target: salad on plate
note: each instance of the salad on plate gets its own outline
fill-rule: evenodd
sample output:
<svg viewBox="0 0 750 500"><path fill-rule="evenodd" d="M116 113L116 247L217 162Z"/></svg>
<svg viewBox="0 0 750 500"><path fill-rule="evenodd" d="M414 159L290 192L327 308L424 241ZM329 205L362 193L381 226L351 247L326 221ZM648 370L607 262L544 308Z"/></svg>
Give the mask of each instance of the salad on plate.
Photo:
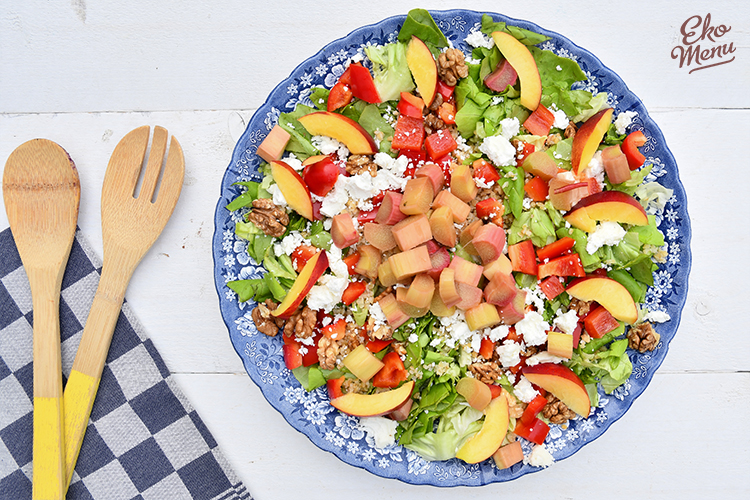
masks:
<svg viewBox="0 0 750 500"><path fill-rule="evenodd" d="M334 82L312 89L309 100L282 114L258 148L263 180L238 182L244 191L225 207L239 215L234 234L246 242L248 256L264 268L261 276L227 282L240 301L255 301L252 319L258 331L280 340L285 365L307 392L325 386L334 409L357 418L379 448L399 444L431 462L457 458L471 465L490 459L499 470L521 463L544 468L554 461L544 444L551 428L590 417L602 394L611 394L628 381L634 369L628 352L650 352L661 340L653 325L670 320L668 313L643 305L659 264L666 260L665 240L653 216L672 196L672 191L647 177L652 167L639 149L648 141L645 133L632 127L636 112L615 112L605 92L590 92L576 84L588 79L576 60L537 47L549 37L484 16L480 25L465 36L471 52L457 50L426 10L411 10L392 43L366 45L346 61Z"/></svg>

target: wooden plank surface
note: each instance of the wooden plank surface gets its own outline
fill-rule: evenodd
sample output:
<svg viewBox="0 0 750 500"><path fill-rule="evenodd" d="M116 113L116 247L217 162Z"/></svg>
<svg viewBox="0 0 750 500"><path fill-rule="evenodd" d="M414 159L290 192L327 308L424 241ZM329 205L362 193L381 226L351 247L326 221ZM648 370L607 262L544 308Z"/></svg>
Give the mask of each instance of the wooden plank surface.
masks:
<svg viewBox="0 0 750 500"><path fill-rule="evenodd" d="M219 184L242 126L279 81L322 46L356 28L409 9L395 0L378 2L377 14L344 1L210 2L81 1L60 2L10 1L0 5L0 163L21 143L37 136L61 143L78 165L82 188L79 224L88 240L101 255L100 192L107 161L117 141L131 129L144 124L163 125L181 141L187 162L183 193L170 223L135 273L126 296L183 389L221 445L228 458L256 499L297 498L302 488L309 499L356 495L364 499L421 496L452 498L458 494L487 499L509 494L559 498L591 498L592 492L614 498L744 498L750 491L742 473L750 467L750 432L743 422L750 409L750 337L746 333L748 237L750 233L748 158L745 135L750 119L750 7L742 1L664 3L639 1L620 6L593 2L471 2L424 1L418 6L440 10L456 7L503 12L558 32L590 50L618 74L646 104L675 156L686 191L693 232L690 289L679 332L653 382L622 420L579 453L547 470L510 483L469 490L414 487L383 479L344 464L292 429L264 399L244 372L220 316L212 275L211 238ZM711 12L713 23L733 26L724 38L735 44L735 62L690 74L669 56L680 37L680 26L691 15ZM9 225L1 213L0 229Z"/></svg>

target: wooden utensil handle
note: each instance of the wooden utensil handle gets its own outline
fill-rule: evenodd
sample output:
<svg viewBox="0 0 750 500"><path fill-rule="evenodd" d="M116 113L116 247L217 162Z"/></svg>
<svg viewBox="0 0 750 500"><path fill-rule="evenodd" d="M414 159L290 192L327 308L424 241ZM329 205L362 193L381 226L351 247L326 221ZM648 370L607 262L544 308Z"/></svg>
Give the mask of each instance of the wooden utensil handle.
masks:
<svg viewBox="0 0 750 500"><path fill-rule="evenodd" d="M71 373L65 388L64 395L65 415L64 419L65 465L66 477L65 488L69 485L89 419L114 331L120 312L125 292L134 267L124 272L121 268L114 272L105 264L91 309L87 319Z"/></svg>

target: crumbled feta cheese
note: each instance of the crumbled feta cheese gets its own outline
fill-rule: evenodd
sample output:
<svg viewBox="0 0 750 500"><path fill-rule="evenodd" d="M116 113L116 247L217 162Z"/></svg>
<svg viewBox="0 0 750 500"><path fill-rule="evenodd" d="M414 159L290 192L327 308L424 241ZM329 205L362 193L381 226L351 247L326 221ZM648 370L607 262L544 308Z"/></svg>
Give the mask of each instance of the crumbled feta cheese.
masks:
<svg viewBox="0 0 750 500"><path fill-rule="evenodd" d="M653 311L649 311L643 316L643 321L648 321L656 323L662 323L670 320L671 318L669 314L664 311L655 310Z"/></svg>
<svg viewBox="0 0 750 500"><path fill-rule="evenodd" d="M280 241L274 244L274 252L275 256L290 255L298 246L305 244L310 244L310 241L304 238L299 231L292 231Z"/></svg>
<svg viewBox="0 0 750 500"><path fill-rule="evenodd" d="M554 459L550 453L543 444L534 446L531 453L523 460L524 464L528 464L537 467L541 467L546 468L554 463Z"/></svg>
<svg viewBox="0 0 750 500"><path fill-rule="evenodd" d="M307 297L307 304L310 309L315 310L323 310L329 313L341 300L342 294L349 284L349 279L332 275L326 274L319 279L318 284L312 287Z"/></svg>
<svg viewBox="0 0 750 500"><path fill-rule="evenodd" d="M373 320L376 327L381 325L385 325L387 323L387 319L381 307L379 302L374 302L369 308L369 315Z"/></svg>
<svg viewBox="0 0 750 500"><path fill-rule="evenodd" d="M557 65L556 68L557 71L562 71L562 67L559 65Z"/></svg>
<svg viewBox="0 0 750 500"><path fill-rule="evenodd" d="M526 344L532 346L544 344L547 340L547 332L550 328L549 324L545 322L541 314L535 311L529 311L522 320L516 323L515 327L517 332L522 335Z"/></svg>
<svg viewBox="0 0 750 500"><path fill-rule="evenodd" d="M567 359L553 355L546 351L543 351L532 356L526 359L526 366L533 366L542 363L560 363Z"/></svg>
<svg viewBox="0 0 750 500"><path fill-rule="evenodd" d="M304 170L304 166L300 160L292 153L289 154L281 160L289 166L296 171Z"/></svg>
<svg viewBox="0 0 750 500"><path fill-rule="evenodd" d="M505 340L502 345L496 348L499 358L499 360L503 367L507 368L518 365L520 362L521 345L511 340Z"/></svg>
<svg viewBox="0 0 750 500"><path fill-rule="evenodd" d="M316 148L323 154L330 154L336 152L341 159L345 159L349 154L349 152L345 145L333 138L325 136L312 136L311 141Z"/></svg>
<svg viewBox="0 0 750 500"><path fill-rule="evenodd" d="M588 177L595 178L600 187L600 188L604 189L604 176L605 172L603 163L602 158L602 151L597 151L594 155L584 171L583 170L582 176L583 178Z"/></svg>
<svg viewBox="0 0 750 500"><path fill-rule="evenodd" d="M593 254L601 247L606 245L610 246L617 245L622 240L626 233L625 229L617 222L607 221L601 221L598 225L595 231L589 234L586 249L589 254Z"/></svg>
<svg viewBox="0 0 750 500"><path fill-rule="evenodd" d="M515 384L514 389L514 395L520 400L525 403L529 403L531 401L539 394L533 387L531 383L522 374L519 381Z"/></svg>
<svg viewBox="0 0 750 500"><path fill-rule="evenodd" d="M508 166L514 164L516 151L508 139L500 135L485 137L478 149L483 153L497 166Z"/></svg>
<svg viewBox="0 0 750 500"><path fill-rule="evenodd" d="M330 250L326 251L330 268L334 275L340 278L348 278L349 275L347 263L343 262L341 249L332 244Z"/></svg>
<svg viewBox="0 0 750 500"><path fill-rule="evenodd" d="M286 200L278 185L275 182L268 187L267 191L272 195L273 203L280 207L285 207L288 205Z"/></svg>
<svg viewBox="0 0 750 500"><path fill-rule="evenodd" d="M507 337L510 327L509 325L499 325L493 328L489 332L489 337L491 341L496 342L501 339Z"/></svg>
<svg viewBox="0 0 750 500"><path fill-rule="evenodd" d="M478 30L474 30L469 33L465 38L465 42L472 47L478 48L479 47L483 47L491 50L494 45L494 41L491 37L486 35Z"/></svg>
<svg viewBox="0 0 750 500"><path fill-rule="evenodd" d="M339 180L341 178L345 179L344 184L351 198L357 200L366 200L378 194L380 190L374 187L373 182L373 178L368 172L347 177L345 176L339 176Z"/></svg>
<svg viewBox="0 0 750 500"><path fill-rule="evenodd" d="M501 96L493 96L490 103L493 106L500 104L503 102L504 102L504 98Z"/></svg>
<svg viewBox="0 0 750 500"><path fill-rule="evenodd" d="M412 344L417 342L419 340L419 336L415 333L411 333L408 338L408 342L412 343Z"/></svg>
<svg viewBox="0 0 750 500"><path fill-rule="evenodd" d="M381 449L395 444L395 435L398 424L398 421L383 417L360 417L359 427L367 433L369 437L373 438L375 447Z"/></svg>
<svg viewBox="0 0 750 500"><path fill-rule="evenodd" d="M621 135L625 134L627 127L631 125L632 121L637 115L639 113L632 111L626 111L619 114L617 118L614 123L617 134Z"/></svg>
<svg viewBox="0 0 750 500"><path fill-rule="evenodd" d="M560 329L563 333L568 334L572 334L578 324L579 318L575 310L572 309L567 312L563 314L559 314L558 310L558 316L553 320L553 325Z"/></svg>
<svg viewBox="0 0 750 500"><path fill-rule="evenodd" d="M565 130L568 126L570 121L564 111L560 110L551 111L554 117L553 127Z"/></svg>
<svg viewBox="0 0 750 500"><path fill-rule="evenodd" d="M521 289L526 292L525 303L527 305L534 305L537 311L543 311L545 307L546 296L542 292L541 288L537 287L532 289L526 288Z"/></svg>
<svg viewBox="0 0 750 500"><path fill-rule="evenodd" d="M475 177L474 180L475 184L478 188L489 189L495 184L495 181L491 181L487 182L484 178Z"/></svg>
<svg viewBox="0 0 750 500"><path fill-rule="evenodd" d="M329 217L333 217L341 213L344 209L349 198L346 188L347 181L345 176L339 176L333 188L324 198L321 205L320 212L323 215Z"/></svg>
<svg viewBox="0 0 750 500"><path fill-rule="evenodd" d="M519 134L520 128L520 122L516 117L501 119L500 126L502 131L501 134L504 137L509 140L515 136Z"/></svg>

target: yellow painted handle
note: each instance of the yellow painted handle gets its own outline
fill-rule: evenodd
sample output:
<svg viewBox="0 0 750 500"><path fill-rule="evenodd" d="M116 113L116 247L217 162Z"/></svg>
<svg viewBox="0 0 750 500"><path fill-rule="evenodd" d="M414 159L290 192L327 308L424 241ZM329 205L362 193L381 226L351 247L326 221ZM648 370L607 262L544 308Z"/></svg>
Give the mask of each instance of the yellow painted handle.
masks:
<svg viewBox="0 0 750 500"><path fill-rule="evenodd" d="M63 397L34 397L33 426L33 442L32 499L37 500L63 500L65 494L63 452L64 447L62 427L63 417Z"/></svg>
<svg viewBox="0 0 750 500"><path fill-rule="evenodd" d="M66 474L65 489L69 485L79 453L99 384L100 379L72 370L64 391L64 403L65 407L64 424L65 448L65 468Z"/></svg>

